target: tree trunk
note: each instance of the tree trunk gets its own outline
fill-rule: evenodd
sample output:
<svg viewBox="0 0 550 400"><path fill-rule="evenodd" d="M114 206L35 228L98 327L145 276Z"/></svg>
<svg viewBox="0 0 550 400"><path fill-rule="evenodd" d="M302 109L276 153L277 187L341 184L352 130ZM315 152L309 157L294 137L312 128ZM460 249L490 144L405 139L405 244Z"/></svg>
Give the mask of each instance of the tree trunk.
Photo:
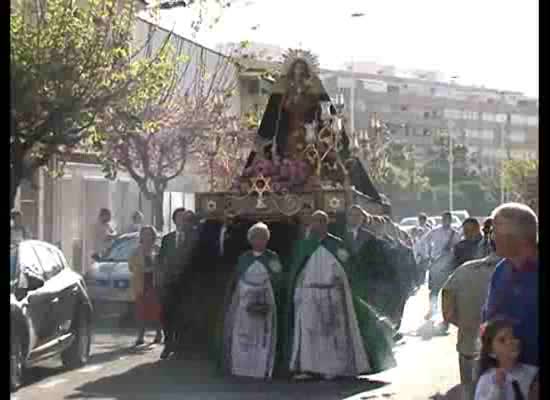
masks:
<svg viewBox="0 0 550 400"><path fill-rule="evenodd" d="M165 193L162 192L153 194L152 198L152 202L154 222L154 226L158 233L162 234L164 226L163 205L164 194Z"/></svg>

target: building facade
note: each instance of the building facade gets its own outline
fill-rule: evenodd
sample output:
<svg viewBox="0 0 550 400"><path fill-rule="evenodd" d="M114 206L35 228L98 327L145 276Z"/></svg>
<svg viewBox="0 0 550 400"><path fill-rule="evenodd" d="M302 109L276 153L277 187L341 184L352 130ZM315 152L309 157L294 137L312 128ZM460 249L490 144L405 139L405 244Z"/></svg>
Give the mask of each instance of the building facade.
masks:
<svg viewBox="0 0 550 400"><path fill-rule="evenodd" d="M538 158L538 101L524 96L520 93L457 85L439 81L440 75L425 71L416 78L412 72L408 77L398 76L395 69L366 63L358 65L352 70L334 71L324 70L322 76L325 87L331 96L343 95L348 114L353 119L355 130L369 130L374 118L387 123L390 128L392 139L399 142L414 145L418 160L428 162L436 143L436 138L447 134L451 122L454 143L466 145L470 154L475 154L481 169L494 174L501 160L508 158ZM354 98L354 111L350 112L352 98Z"/></svg>

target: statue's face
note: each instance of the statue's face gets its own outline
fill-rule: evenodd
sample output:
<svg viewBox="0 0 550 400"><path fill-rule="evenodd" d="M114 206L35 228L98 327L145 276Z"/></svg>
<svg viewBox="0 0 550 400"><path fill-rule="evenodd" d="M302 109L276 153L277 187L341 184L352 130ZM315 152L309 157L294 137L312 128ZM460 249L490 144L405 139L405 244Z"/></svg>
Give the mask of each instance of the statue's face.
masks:
<svg viewBox="0 0 550 400"><path fill-rule="evenodd" d="M299 60L295 62L295 63L292 70L293 70L293 79L298 82L302 82L307 77L308 73L308 68L305 62Z"/></svg>

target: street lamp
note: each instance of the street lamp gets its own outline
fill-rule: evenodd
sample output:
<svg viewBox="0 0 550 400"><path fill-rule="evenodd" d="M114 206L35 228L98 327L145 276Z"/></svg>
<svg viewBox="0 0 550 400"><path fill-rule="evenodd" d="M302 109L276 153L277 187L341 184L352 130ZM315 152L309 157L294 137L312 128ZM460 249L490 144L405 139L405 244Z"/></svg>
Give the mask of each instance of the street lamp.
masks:
<svg viewBox="0 0 550 400"><path fill-rule="evenodd" d="M453 175L454 162L453 145L454 145L453 140L453 132L455 125L453 121L449 119L448 124L448 144L449 146L448 151L449 173L449 211L452 212L453 210ZM451 84L456 86L456 82L459 78L458 74L451 77ZM463 119L463 110L461 113Z"/></svg>
<svg viewBox="0 0 550 400"><path fill-rule="evenodd" d="M351 132L355 132L355 83L354 62L355 62L354 58L355 52L352 51L351 64L351 77L350 100L351 104L350 111L350 126ZM366 16L366 13L360 12L356 12L351 14L351 19L357 19Z"/></svg>

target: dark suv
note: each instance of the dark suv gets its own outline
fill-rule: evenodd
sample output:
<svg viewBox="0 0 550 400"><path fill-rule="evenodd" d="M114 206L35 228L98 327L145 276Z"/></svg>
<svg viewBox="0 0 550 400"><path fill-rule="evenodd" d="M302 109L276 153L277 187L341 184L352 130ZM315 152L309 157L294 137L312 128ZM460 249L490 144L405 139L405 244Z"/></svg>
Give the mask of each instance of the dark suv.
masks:
<svg viewBox="0 0 550 400"><path fill-rule="evenodd" d="M82 277L70 269L62 252L57 248L45 242L29 240L10 246L10 384L12 392L21 385L25 368L49 358L60 355L65 366L69 368L79 367L87 363L90 353L92 333L91 325L93 312L91 303Z"/></svg>

